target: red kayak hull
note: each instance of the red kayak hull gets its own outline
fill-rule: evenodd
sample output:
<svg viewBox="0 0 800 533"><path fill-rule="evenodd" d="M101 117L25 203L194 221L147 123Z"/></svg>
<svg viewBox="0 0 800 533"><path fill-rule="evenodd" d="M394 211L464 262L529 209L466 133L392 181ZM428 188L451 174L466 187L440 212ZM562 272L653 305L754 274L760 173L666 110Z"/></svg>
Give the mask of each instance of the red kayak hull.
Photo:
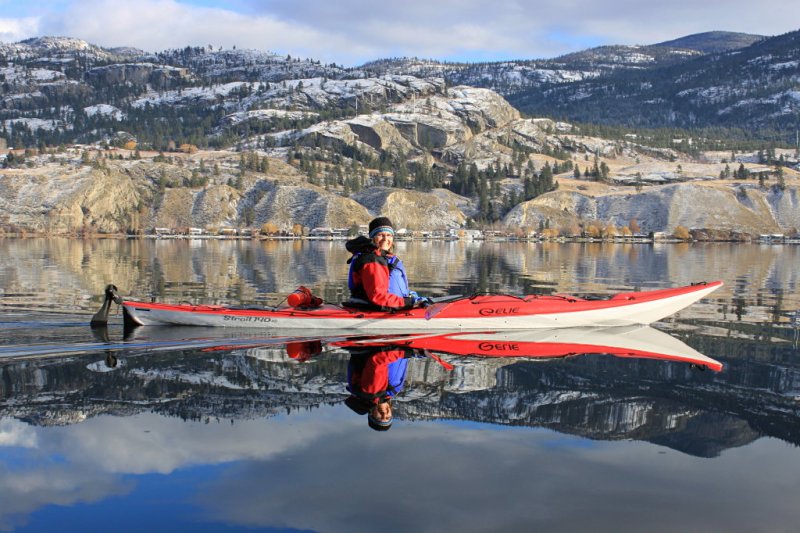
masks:
<svg viewBox="0 0 800 533"><path fill-rule="evenodd" d="M612 327L650 324L673 314L703 298L721 286L721 280L682 287L649 291L621 293L605 300L589 300L566 295L532 295L521 297L505 295L484 295L435 304L429 307L396 312L366 311L328 304L312 309L296 308L285 306L274 308L239 308L219 306L155 303L132 301L123 301L126 319L132 325L187 325L287 329L393 331L420 331L437 330L460 331L488 331L572 327Z"/></svg>

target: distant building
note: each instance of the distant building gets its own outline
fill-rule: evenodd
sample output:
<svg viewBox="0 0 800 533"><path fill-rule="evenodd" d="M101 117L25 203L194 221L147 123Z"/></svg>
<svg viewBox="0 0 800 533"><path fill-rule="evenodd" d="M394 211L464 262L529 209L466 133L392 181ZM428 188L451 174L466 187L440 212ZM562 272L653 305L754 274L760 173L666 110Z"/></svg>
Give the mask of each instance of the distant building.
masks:
<svg viewBox="0 0 800 533"><path fill-rule="evenodd" d="M777 234L763 234L759 235L759 242L778 243L785 241L785 235L775 233Z"/></svg>
<svg viewBox="0 0 800 533"><path fill-rule="evenodd" d="M506 237L505 233L501 231L495 230L484 230L483 235L484 239L489 240L501 240Z"/></svg>
<svg viewBox="0 0 800 533"><path fill-rule="evenodd" d="M464 235L466 239L473 240L481 240L484 238L482 230L477 229L464 229Z"/></svg>
<svg viewBox="0 0 800 533"><path fill-rule="evenodd" d="M333 236L333 232L332 228L328 227L318 227L310 230L309 235L310 237L325 238L329 238Z"/></svg>

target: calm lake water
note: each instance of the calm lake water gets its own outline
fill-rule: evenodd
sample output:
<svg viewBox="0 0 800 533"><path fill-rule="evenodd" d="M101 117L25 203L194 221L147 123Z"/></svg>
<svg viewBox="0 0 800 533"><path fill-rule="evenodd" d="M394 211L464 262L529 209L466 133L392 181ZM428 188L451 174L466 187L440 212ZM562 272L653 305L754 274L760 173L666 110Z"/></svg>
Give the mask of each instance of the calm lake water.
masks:
<svg viewBox="0 0 800 533"><path fill-rule="evenodd" d="M217 531L221 530L402 531L795 531L800 520L800 352L798 342L800 247L715 244L559 244L436 242L398 243L415 290L427 296L482 293L607 295L619 291L644 290L721 279L725 286L681 313L655 325L658 334L724 363L722 372L702 371L685 363L590 354L554 359L488 358L441 354L444 364L415 352L396 405L394 426L387 432L371 431L365 419L346 406L345 378L352 353L321 338L322 353L311 356L262 331L141 329L127 335L115 313L107 330L92 332L87 324L107 283L115 283L124 297L193 303L278 304L299 284L334 302L346 297L347 256L342 242L156 241L37 239L0 239L0 531Z"/></svg>

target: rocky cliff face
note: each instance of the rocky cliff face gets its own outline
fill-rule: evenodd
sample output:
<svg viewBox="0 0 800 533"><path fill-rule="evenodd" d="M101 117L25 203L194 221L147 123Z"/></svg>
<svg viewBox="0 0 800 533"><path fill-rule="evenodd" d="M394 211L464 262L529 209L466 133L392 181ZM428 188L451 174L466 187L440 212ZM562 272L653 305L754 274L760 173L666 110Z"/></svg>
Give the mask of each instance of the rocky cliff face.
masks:
<svg viewBox="0 0 800 533"><path fill-rule="evenodd" d="M396 226L413 230L431 230L456 227L461 227L466 221L465 210L469 209L470 203L464 198L444 189L438 189L430 193L389 188L385 187L377 187L355 194L353 199L365 206L372 215L380 215L389 217Z"/></svg>
<svg viewBox="0 0 800 533"><path fill-rule="evenodd" d="M0 208L4 222L32 231L52 233L74 233L90 227L99 232L117 232L122 229L136 225L137 210L141 202L152 194L148 187L118 169L113 169L108 173L92 170L88 167L65 169L57 167L41 171L10 171L0 181Z"/></svg>
<svg viewBox="0 0 800 533"><path fill-rule="evenodd" d="M652 187L640 193L611 191L592 196L579 190L561 190L546 194L517 206L509 212L504 221L508 226L526 226L534 229L542 227L567 227L578 222L610 223L620 227L628 225L631 219L635 219L643 231L672 233L678 225L691 229L712 229L756 235L763 233L782 232L800 227L800 211L797 204L799 190L794 186L781 191L774 188L763 190L755 186L728 185L697 183L685 183Z"/></svg>
<svg viewBox="0 0 800 533"><path fill-rule="evenodd" d="M12 229L51 234L147 232L156 227L179 229L187 228L258 227L270 223L284 230L291 230L296 224L309 229L316 227L348 227L354 224L364 224L379 213L394 217L399 225L423 229L432 229L462 226L466 219L462 209L468 210L470 201L445 190L438 190L431 194L408 190L385 188L369 189L351 199L308 183L292 166L272 160L270 174L249 173L238 183L233 161L216 176L209 176L207 185L193 187L186 184L193 174L188 168L148 161L108 161L104 167L47 165L32 170L6 170L0 179L0 224Z"/></svg>
<svg viewBox="0 0 800 533"><path fill-rule="evenodd" d="M391 217L397 226L415 230L430 230L462 227L478 214L476 202L445 189L423 192L372 184L349 198L311 183L294 166L272 159L267 173L247 172L241 178L236 156L219 153L200 153L172 163L107 159L101 164L49 163L33 168L4 170L0 175L0 223L6 228L53 234L145 232L157 227L182 228L260 227L268 222L286 231L296 227L344 227L365 223L378 214ZM634 187L610 186L560 176L560 189L519 204L508 212L502 222L508 227L546 228L568 228L583 224L626 226L634 218L644 232L657 231L671 233L679 226L751 234L788 232L800 227L800 201L797 185L759 187L755 182L697 181L647 186L638 193ZM495 129L472 136L468 142L450 144L451 157L493 163L485 151L487 145L504 147L493 155L510 159L507 148L491 137L498 134ZM196 165L204 157L206 170L214 160L216 173L205 170L203 185L191 185L199 175ZM506 180L503 186L512 191L518 180Z"/></svg>
<svg viewBox="0 0 800 533"><path fill-rule="evenodd" d="M89 70L86 74L86 80L92 85L109 85L122 84L146 86L148 84L161 89L166 89L180 81L188 81L192 79L187 69L149 63L133 63L129 64L116 64L98 67Z"/></svg>
<svg viewBox="0 0 800 533"><path fill-rule="evenodd" d="M264 196L256 206L257 220L272 222L283 228L290 228L296 223L308 228L321 227L341 228L366 223L370 216L364 207L351 199L341 197L326 191L320 187L297 184L275 185L266 187Z"/></svg>
<svg viewBox="0 0 800 533"><path fill-rule="evenodd" d="M378 157L382 151L398 155L440 149L449 150L453 147L469 142L475 135L484 132L495 132L520 119L520 114L501 97L490 90L467 87L458 87L448 90L446 94L431 94L426 97L393 105L387 112L358 116L349 120L318 123L304 130L297 135L298 140L308 146L339 149L352 147ZM525 129L524 123L518 126Z"/></svg>

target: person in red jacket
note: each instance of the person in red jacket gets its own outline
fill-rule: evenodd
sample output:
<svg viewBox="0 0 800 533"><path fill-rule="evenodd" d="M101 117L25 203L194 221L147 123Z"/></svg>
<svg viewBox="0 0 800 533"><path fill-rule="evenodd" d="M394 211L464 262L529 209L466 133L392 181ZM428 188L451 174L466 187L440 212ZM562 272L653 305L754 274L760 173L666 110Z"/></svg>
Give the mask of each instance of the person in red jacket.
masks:
<svg viewBox="0 0 800 533"><path fill-rule="evenodd" d="M364 304L381 309L408 309L429 303L427 298L419 297L414 291L408 291L405 270L398 258L391 253L393 247L394 229L390 220L385 217L378 217L369 223L369 238L361 236L346 243L347 250L354 255L349 261L350 267L348 283L351 293L351 302Z"/></svg>

